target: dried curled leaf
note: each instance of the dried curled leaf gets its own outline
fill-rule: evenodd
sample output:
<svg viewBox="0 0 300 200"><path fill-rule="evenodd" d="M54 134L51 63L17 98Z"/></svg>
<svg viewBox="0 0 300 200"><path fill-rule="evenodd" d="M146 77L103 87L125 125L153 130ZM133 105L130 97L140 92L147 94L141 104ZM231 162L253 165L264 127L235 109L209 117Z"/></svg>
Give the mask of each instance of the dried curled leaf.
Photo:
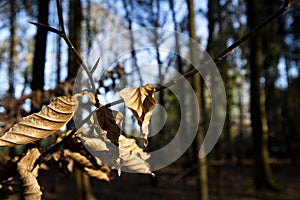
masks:
<svg viewBox="0 0 300 200"><path fill-rule="evenodd" d="M109 140L99 135L98 136L94 135L91 135L87 136L80 136L80 138L82 142L89 152L98 160L105 165L106 165L114 169L120 170L119 155L119 150L117 146L115 145Z"/></svg>
<svg viewBox="0 0 300 200"><path fill-rule="evenodd" d="M125 137L121 135L119 138L119 147L121 162L121 170L124 171L138 173L150 174L154 174L151 172L149 164L145 161L150 157L150 155L142 150L136 143L134 139L130 139Z"/></svg>
<svg viewBox="0 0 300 200"><path fill-rule="evenodd" d="M109 166L113 168L119 169L119 150L117 145L107 138L107 131L101 128L98 123L94 122L97 117L95 113L91 117L87 127L83 127L78 130L77 134L85 148L97 159L99 159L104 165ZM115 121L118 122L118 120Z"/></svg>
<svg viewBox="0 0 300 200"><path fill-rule="evenodd" d="M64 156L72 159L75 161L75 165L82 171L86 173L90 176L97 178L101 180L109 181L110 180L109 176L110 172L110 170L107 166L101 165L96 166L92 163L91 163L90 159L86 157L86 155L77 152L73 152L67 149L65 149L64 152Z"/></svg>
<svg viewBox="0 0 300 200"><path fill-rule="evenodd" d="M20 174L23 184L23 189L24 199L29 200L34 200L41 199L42 192L40 191L40 187L36 178L37 178L38 174L38 170L39 166L37 166L33 169L32 169L36 160L39 158L40 154L39 150L36 148L35 148L28 150L28 151L24 157L18 162L17 167L18 173Z"/></svg>
<svg viewBox="0 0 300 200"><path fill-rule="evenodd" d="M152 174L149 165L146 161L150 155L143 151L136 143L134 139L129 139L121 135L119 137L118 142L119 146L112 143L106 136L107 132L100 127L99 124L94 121L97 116L92 115L90 121L86 127L79 129L76 135L80 138L81 142L91 155L101 162L101 166L108 166L112 169L118 170L119 175L122 170L129 172ZM90 168L88 164L84 170L91 176L99 176L99 172L95 171L94 168ZM122 116L116 114L114 123L115 122L118 126L121 122ZM82 158L81 162L84 163L83 160L88 161ZM85 157L90 160L86 155ZM82 154L82 152L79 153Z"/></svg>
<svg viewBox="0 0 300 200"><path fill-rule="evenodd" d="M152 112L156 103L154 96L155 89L149 84L145 84L147 85L141 87L135 88L126 88L120 91L120 95L125 102L126 106L131 110L138 121L139 126L140 125L143 136L145 140L145 146L147 146L147 137L149 133L148 127L152 113Z"/></svg>
<svg viewBox="0 0 300 200"><path fill-rule="evenodd" d="M43 166L42 165L40 166L41 168L44 167L46 171L47 170L49 169L48 166L53 166L57 169L63 174L65 175L69 175L73 172L74 162L71 158L67 157L64 156L64 152L63 150L59 150L59 151L53 153L49 155L44 158L44 162L41 164L46 164Z"/></svg>
<svg viewBox="0 0 300 200"><path fill-rule="evenodd" d="M114 144L118 143L118 139L121 132L121 130L118 124L123 118L123 116L120 112L112 110L103 106L96 110L96 113L99 124L101 128L107 132L106 137L111 140Z"/></svg>
<svg viewBox="0 0 300 200"><path fill-rule="evenodd" d="M52 134L66 124L73 116L76 110L79 103L79 98L83 94L77 94L73 96L63 96L55 98L48 106L44 108L39 112L25 117L11 128L7 132L0 136L0 146L6 146L10 147L15 146L21 144L26 144L40 139L48 136Z"/></svg>

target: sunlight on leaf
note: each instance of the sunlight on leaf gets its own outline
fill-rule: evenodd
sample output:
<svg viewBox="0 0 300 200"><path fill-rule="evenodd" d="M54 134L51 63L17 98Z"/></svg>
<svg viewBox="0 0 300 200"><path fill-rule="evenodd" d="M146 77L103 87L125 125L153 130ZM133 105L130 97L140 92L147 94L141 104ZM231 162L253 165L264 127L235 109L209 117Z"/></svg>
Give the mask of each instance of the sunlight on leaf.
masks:
<svg viewBox="0 0 300 200"><path fill-rule="evenodd" d="M41 199L42 191L41 193L40 187L37 180L39 166L36 166L35 169L32 169L36 160L39 158L40 154L39 150L36 148L35 148L28 150L28 151L24 157L18 162L17 167L18 173L20 174L23 184L23 189L24 199L29 200L36 200Z"/></svg>
<svg viewBox="0 0 300 200"><path fill-rule="evenodd" d="M0 146L6 146L10 147L15 146L21 144L26 144L40 139L48 136L52 134L58 130L66 124L73 116L77 109L79 103L79 99L83 94L77 94L73 96L63 96L55 98L48 106L44 108L39 112L28 116L21 119L21 121L16 124L11 128L7 132L0 136Z"/></svg>
<svg viewBox="0 0 300 200"><path fill-rule="evenodd" d="M135 173L139 173L150 174L155 175L151 172L149 164L145 161L150 157L150 154L144 152L142 148L141 148L137 145L135 140L127 138L122 135L119 138L119 142L120 146L119 147L121 162L121 170L124 171Z"/></svg>
<svg viewBox="0 0 300 200"><path fill-rule="evenodd" d="M152 113L153 110L156 103L154 96L155 89L149 84L145 84L147 85L141 87L135 88L126 88L120 91L120 95L125 102L126 106L130 109L137 120L141 128L142 136L144 137L145 141L144 145L147 146L147 137L149 133L148 127Z"/></svg>

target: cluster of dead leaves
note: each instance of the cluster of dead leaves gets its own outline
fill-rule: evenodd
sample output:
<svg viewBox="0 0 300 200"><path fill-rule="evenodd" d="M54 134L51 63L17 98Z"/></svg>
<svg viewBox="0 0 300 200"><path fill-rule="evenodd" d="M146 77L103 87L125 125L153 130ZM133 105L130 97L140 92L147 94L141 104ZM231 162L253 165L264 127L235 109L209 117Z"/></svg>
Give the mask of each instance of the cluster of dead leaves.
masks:
<svg viewBox="0 0 300 200"><path fill-rule="evenodd" d="M58 150L45 158L41 156L40 150L36 147L29 149L25 155L13 161L15 171L18 172L23 184L23 193L25 199L41 199L42 194L37 180L38 172L42 159L44 164L53 165L60 169L64 173L71 173L75 166L90 176L103 180L109 181L111 169L116 169L119 173L123 171L139 173L152 174L150 167L147 161L150 155L137 145L135 139L126 138L120 127L124 116L119 112L110 109L104 106L100 106L95 110L87 121L87 126L83 126L76 131L70 138L69 134L74 131L69 130L58 139L56 144L64 140L64 148ZM56 132L72 119L80 103L80 100L85 93L81 93L71 96L61 96L56 98L47 106L39 112L23 118L6 132L0 135L0 146L11 147L18 145L31 143L48 136ZM145 140L145 145L147 145L148 126L150 122L150 118L155 104L154 94L155 90L148 84L138 88L124 89L119 93L126 105L132 112L141 128L141 135ZM91 94L87 96L91 99Z"/></svg>

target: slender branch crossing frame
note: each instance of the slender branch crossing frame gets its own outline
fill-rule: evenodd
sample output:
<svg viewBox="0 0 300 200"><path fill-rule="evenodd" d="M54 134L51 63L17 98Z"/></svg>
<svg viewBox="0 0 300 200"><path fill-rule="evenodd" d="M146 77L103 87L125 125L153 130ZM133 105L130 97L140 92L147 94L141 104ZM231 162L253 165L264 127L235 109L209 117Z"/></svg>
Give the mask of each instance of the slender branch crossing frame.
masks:
<svg viewBox="0 0 300 200"><path fill-rule="evenodd" d="M233 52L234 49L242 44L247 40L273 21L300 1L300 0L285 0L283 6L278 10L243 36L228 47L222 51L222 52L212 59L200 65L199 67L203 68L208 66L213 63L216 63L221 61ZM91 82L92 91L95 95L96 104L94 105L98 108L100 105L99 101L97 97L95 86L92 74L95 70L98 64L100 59L98 59L92 69L90 70L70 40L65 31L61 2L60 0L56 0L59 21L61 30L56 29L47 25L37 22L31 21L27 21L30 23L38 27L46 29L48 31L55 33L59 36L62 37L68 46L73 52L87 74L90 82ZM76 133L76 129L73 129L70 133L59 142L51 146L45 151L41 155L39 159L37 159L33 168L34 169L36 165L41 163L44 157L58 149L64 142L72 137ZM166 83L162 87L162 85L155 87L155 92L158 92L171 86L175 84L178 80L191 77L199 72L195 67L194 69ZM124 102L122 99L116 101L103 105L106 107L110 107ZM93 114L91 113L87 118L83 119L81 125L83 125L89 118Z"/></svg>

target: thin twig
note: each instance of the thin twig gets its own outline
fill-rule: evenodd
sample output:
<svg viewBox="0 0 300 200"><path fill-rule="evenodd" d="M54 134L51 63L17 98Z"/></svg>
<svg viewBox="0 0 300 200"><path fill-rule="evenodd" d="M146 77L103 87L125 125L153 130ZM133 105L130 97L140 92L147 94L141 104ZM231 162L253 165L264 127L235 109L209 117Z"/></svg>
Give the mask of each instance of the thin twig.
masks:
<svg viewBox="0 0 300 200"><path fill-rule="evenodd" d="M207 67L213 63L216 63L221 61L233 52L234 49L239 46L251 37L256 34L256 33L281 15L287 10L294 4L291 4L289 0L287 0L281 8L276 12L270 16L251 30L224 50L222 52L212 59L200 65L201 69ZM188 78L199 72L197 68L194 68L194 69L164 84L166 86L158 86L155 91L159 91L174 84L179 80L177 79Z"/></svg>
<svg viewBox="0 0 300 200"><path fill-rule="evenodd" d="M100 59L99 57L96 62L92 68L91 73L93 74L98 66Z"/></svg>
<svg viewBox="0 0 300 200"><path fill-rule="evenodd" d="M112 106L117 105L124 102L122 101L124 100L120 99L119 100L109 103L103 106L106 107L107 107L107 108Z"/></svg>
<svg viewBox="0 0 300 200"><path fill-rule="evenodd" d="M60 0L56 0L57 10L58 14L59 24L61 28L63 33L65 33L65 29L64 24L63 15L61 2Z"/></svg>
<svg viewBox="0 0 300 200"><path fill-rule="evenodd" d="M37 22L33 22L35 21L28 20L28 22L38 27L43 28L51 32L55 33L61 37L63 37L63 32L59 30L52 27L48 27L50 26Z"/></svg>
<svg viewBox="0 0 300 200"><path fill-rule="evenodd" d="M67 35L65 31L64 20L63 21L62 6L60 0L58 0L56 1L57 7L57 9L60 26L63 33L63 38L67 44L68 46L73 52L77 58L77 59L82 66L85 71L86 72L91 83L92 89L93 93L94 92L96 91L94 81L91 73L88 67L84 61L83 60L79 53L74 46ZM96 95L95 97L97 98Z"/></svg>
<svg viewBox="0 0 300 200"><path fill-rule="evenodd" d="M68 46L72 51L75 55L77 59L83 68L85 72L86 72L91 83L92 91L95 92L96 92L94 81L92 75L92 74L89 69L85 62L83 60L79 53L74 46L67 35L65 31L65 28L63 18L62 9L60 0L57 0L57 9L60 26L61 30L58 30L45 24L44 24L37 22L30 21L28 22L38 27L46 29L46 30L57 34L64 39L64 40ZM95 94L95 96L97 102L97 97Z"/></svg>
<svg viewBox="0 0 300 200"><path fill-rule="evenodd" d="M221 61L233 52L234 49L242 44L247 40L254 35L260 30L269 24L274 20L280 16L286 11L296 4L299 0L292 1L288 0L286 0L281 8L276 12L270 16L251 30L231 45L224 50L214 58L207 61L199 66L199 67L204 68L209 66L214 63L220 62ZM195 68L190 71L184 74L179 76L163 85L158 85L160 86L155 87L155 92L157 92L167 88L177 83L179 79L188 78L194 75L199 72L197 68ZM123 102L123 100L121 99L107 104L106 103L105 107L110 107L114 105L116 105Z"/></svg>

